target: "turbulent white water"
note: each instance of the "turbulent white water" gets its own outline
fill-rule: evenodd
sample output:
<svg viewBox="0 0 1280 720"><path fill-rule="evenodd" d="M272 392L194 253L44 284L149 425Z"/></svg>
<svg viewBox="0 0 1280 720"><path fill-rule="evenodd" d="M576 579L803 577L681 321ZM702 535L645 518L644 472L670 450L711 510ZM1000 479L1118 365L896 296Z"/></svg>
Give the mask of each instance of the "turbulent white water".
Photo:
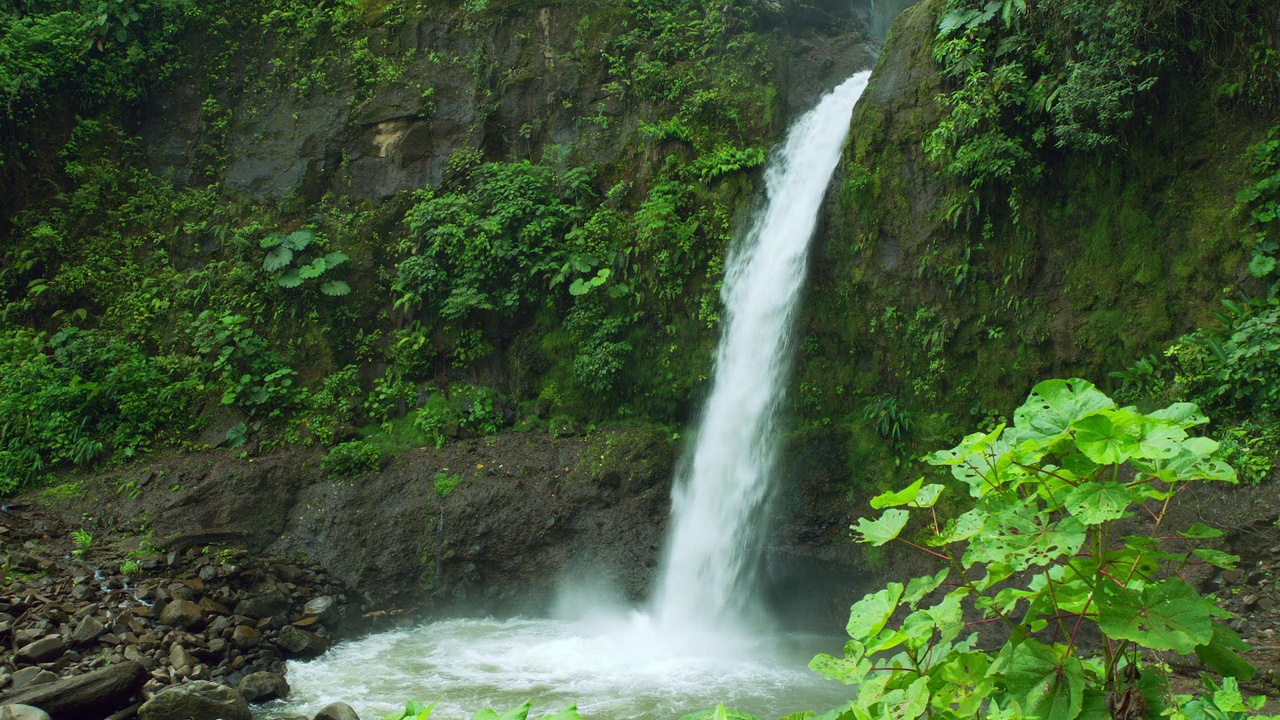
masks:
<svg viewBox="0 0 1280 720"><path fill-rule="evenodd" d="M487 706L501 712L532 699L535 708L529 717L543 717L575 704L582 716L594 720L669 720L722 702L771 718L801 709L825 709L848 701L848 689L808 671L805 664L816 651L836 652L840 644L816 645L812 639L789 637L786 645L762 640L725 643L722 637L667 635L646 616L634 612L629 617L606 616L574 621L547 619L449 620L342 644L314 662L290 664L288 680L292 688L290 702L268 705L267 712L279 717L312 716L331 701L347 701L364 720L376 720L402 708L409 699L438 703L431 720L465 720Z"/></svg>
<svg viewBox="0 0 1280 720"><path fill-rule="evenodd" d="M793 319L806 272L807 248L817 222L818 211L847 134L852 108L866 86L870 72L861 72L840 85L795 124L765 171L767 199L751 230L733 250L728 260L722 294L725 308L725 326L718 350L712 390L705 406L692 455L673 494L672 526L654 606L662 623L700 626L741 624L754 598L751 576L766 528L762 522L770 495L778 444L777 412L789 370Z"/></svg>
<svg viewBox="0 0 1280 720"><path fill-rule="evenodd" d="M824 647L813 637L777 636L747 623L750 567L759 546L777 444L776 416L788 370L792 322L805 273L807 247L827 184L839 158L853 107L870 77L864 71L841 85L796 123L766 169L767 199L750 233L731 251L724 284L725 328L716 360L716 373L693 451L673 498L673 526L652 613L601 608L600 594L581 587L575 610L555 619L451 620L383 634L339 646L317 660L289 665L290 700L268 706L267 715L282 716L312 715L329 702L346 701L366 720L391 714L410 699L438 703L432 720L467 718L486 706L501 712L532 698L536 718L576 703L583 717L599 720L666 719L722 703L771 718L799 710L830 708L847 700L847 688L808 671L806 662L816 651L838 652L839 641Z"/></svg>

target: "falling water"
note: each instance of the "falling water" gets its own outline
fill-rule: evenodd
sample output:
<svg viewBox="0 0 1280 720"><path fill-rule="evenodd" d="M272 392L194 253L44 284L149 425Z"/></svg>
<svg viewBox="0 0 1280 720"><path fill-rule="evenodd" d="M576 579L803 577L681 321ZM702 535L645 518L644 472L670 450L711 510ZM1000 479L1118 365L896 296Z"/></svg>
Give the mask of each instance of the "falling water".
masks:
<svg viewBox="0 0 1280 720"><path fill-rule="evenodd" d="M726 323L717 353L714 380L696 436L696 444L673 494L672 526L654 606L660 622L672 625L731 626L743 620L753 601L752 572L763 538L763 518L773 486L772 480L779 442L778 413L790 367L792 326L806 271L807 246L816 226L818 212L847 133L852 108L867 85L870 72L860 72L839 86L796 123L766 169L766 203L728 259L722 294Z"/></svg>
<svg viewBox="0 0 1280 720"><path fill-rule="evenodd" d="M332 701L350 702L365 718L391 714L409 698L440 701L431 718L466 718L485 705L505 710L531 698L542 714L576 702L584 717L617 720L672 718L723 701L755 714L775 716L803 707L831 707L847 700L847 688L808 671L804 662L831 639L741 631L747 607L749 570L761 537L759 523L768 495L777 444L775 418L787 373L792 319L805 272L806 251L824 192L838 159L853 106L866 84L870 73L859 73L832 92L794 127L766 171L767 203L730 258L724 286L726 326L717 357L714 384L698 433L698 442L674 498L673 528L653 614L611 604L590 588L573 588L592 603L550 619L447 620L349 642L310 662L289 664L290 700L268 705L260 717L310 716Z"/></svg>

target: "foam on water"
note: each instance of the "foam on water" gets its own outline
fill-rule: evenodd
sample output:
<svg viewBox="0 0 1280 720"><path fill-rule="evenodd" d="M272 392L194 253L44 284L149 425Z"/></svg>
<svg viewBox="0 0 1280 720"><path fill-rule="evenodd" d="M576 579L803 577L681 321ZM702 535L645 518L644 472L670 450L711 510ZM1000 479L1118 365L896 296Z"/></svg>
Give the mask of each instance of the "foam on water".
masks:
<svg viewBox="0 0 1280 720"><path fill-rule="evenodd" d="M808 638L790 637L787 642L704 633L669 635L646 614L632 613L622 616L598 616L581 622L545 619L464 619L436 622L411 629L384 633L338 646L317 661L291 664L288 678L293 691L289 702L267 706L273 715L312 715L331 701L349 702L365 720L397 712L409 698L439 702L431 717L445 720L469 718L485 706L501 712L533 698L535 718L576 704L584 717L599 720L638 718L673 718L723 702L766 716L776 716L799 709L831 707L847 699L847 689L809 672L804 665L816 650L835 650Z"/></svg>

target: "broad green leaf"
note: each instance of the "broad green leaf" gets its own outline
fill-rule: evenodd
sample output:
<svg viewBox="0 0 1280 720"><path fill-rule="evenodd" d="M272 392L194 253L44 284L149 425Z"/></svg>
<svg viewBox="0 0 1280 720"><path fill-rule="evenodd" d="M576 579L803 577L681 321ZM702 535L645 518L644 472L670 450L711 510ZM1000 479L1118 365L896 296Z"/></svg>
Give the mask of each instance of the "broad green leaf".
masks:
<svg viewBox="0 0 1280 720"><path fill-rule="evenodd" d="M325 263L327 268L331 269L347 261L350 257L343 253L334 251L324 256Z"/></svg>
<svg viewBox="0 0 1280 720"><path fill-rule="evenodd" d="M1247 681L1253 678L1256 668L1238 654L1252 649L1247 643L1243 642L1233 630L1215 621L1213 625L1212 638L1210 642L1196 647L1195 652L1201 662L1224 677L1234 677Z"/></svg>
<svg viewBox="0 0 1280 720"><path fill-rule="evenodd" d="M933 507L945 486L937 484L923 485L923 477L901 491L883 493L873 498L870 502L872 509L880 509L905 505L918 508L924 508Z"/></svg>
<svg viewBox="0 0 1280 720"><path fill-rule="evenodd" d="M805 712L793 713L779 718L779 720L814 720L816 714L812 711L803 711Z"/></svg>
<svg viewBox="0 0 1280 720"><path fill-rule="evenodd" d="M1103 465L1110 465L1124 463L1134 451L1138 449L1138 440L1141 434L1141 425L1134 420L1132 415L1121 411L1096 413L1075 421L1071 426L1077 448L1093 462Z"/></svg>
<svg viewBox="0 0 1280 720"><path fill-rule="evenodd" d="M896 508L886 511L879 519L872 521L867 518L860 518L856 526L851 526L854 531L862 536L862 541L877 546L884 545L897 537L905 526L909 517L908 511Z"/></svg>
<svg viewBox="0 0 1280 720"><path fill-rule="evenodd" d="M283 244L287 247L295 251L301 251L307 248L311 243L314 237L314 233L304 230L300 230L291 233L284 239Z"/></svg>
<svg viewBox="0 0 1280 720"><path fill-rule="evenodd" d="M989 515L985 531L971 538L963 562L967 566L977 563L1006 563L1015 571L1021 571L1033 565L1046 565L1061 557L1074 555L1084 543L1086 534L1085 526L1073 515L1054 521L1046 514L1041 514L1035 505L1015 504Z"/></svg>
<svg viewBox="0 0 1280 720"><path fill-rule="evenodd" d="M1140 424L1140 436L1138 440L1138 447L1131 453L1138 457L1152 459L1162 459L1174 457L1180 453L1182 444L1188 438L1185 430L1176 423L1169 421L1153 421L1148 418Z"/></svg>
<svg viewBox="0 0 1280 720"><path fill-rule="evenodd" d="M1235 569L1236 565L1240 560L1239 556L1217 550L1204 548L1193 550L1194 555L1210 565L1225 569Z"/></svg>
<svg viewBox="0 0 1280 720"><path fill-rule="evenodd" d="M1077 419L1094 412L1115 408L1115 403L1088 381L1080 379L1056 379L1043 382L1035 386L1027 401L1014 412L1014 425L1020 432L1020 439L1036 436L1053 437L1065 433Z"/></svg>
<svg viewBox="0 0 1280 720"><path fill-rule="evenodd" d="M1200 523L1195 523L1184 532L1178 533L1183 537L1193 539L1206 539L1223 537L1224 533L1222 530Z"/></svg>
<svg viewBox="0 0 1280 720"><path fill-rule="evenodd" d="M1207 424L1209 420L1194 403L1180 402L1148 414L1148 418L1171 421L1185 430L1191 427Z"/></svg>
<svg viewBox="0 0 1280 720"><path fill-rule="evenodd" d="M320 291L327 296L344 296L350 293L351 289L349 285L344 281L340 280L330 280L321 284Z"/></svg>
<svg viewBox="0 0 1280 720"><path fill-rule="evenodd" d="M912 608L927 595L940 586L949 574L950 568L944 568L934 575L914 578L908 582L905 593L901 600L909 604Z"/></svg>
<svg viewBox="0 0 1280 720"><path fill-rule="evenodd" d="M269 272L273 272L285 267L294 259L293 251L286 247L277 247L268 253L263 262L263 268Z"/></svg>
<svg viewBox="0 0 1280 720"><path fill-rule="evenodd" d="M1112 582L1101 582L1095 597L1099 610L1099 628L1108 636L1115 639L1130 640L1141 646L1159 650L1172 650L1181 654L1189 654L1198 646L1211 642L1213 634L1213 617L1227 617L1227 613L1208 600L1202 597L1190 586L1177 578L1165 580L1137 591L1121 587Z"/></svg>
<svg viewBox="0 0 1280 720"><path fill-rule="evenodd" d="M290 268L283 273L276 281L281 287L288 288L295 288L299 286L303 283L303 279L296 268Z"/></svg>
<svg viewBox="0 0 1280 720"><path fill-rule="evenodd" d="M938 666L932 674L943 682L936 692L932 703L935 708L950 711L954 717L962 718L979 717L978 709L994 689L994 679L988 676L991 663L986 653L978 652L957 653Z"/></svg>
<svg viewBox="0 0 1280 720"><path fill-rule="evenodd" d="M903 586L899 583L890 582L878 592L867 595L851 606L849 619L846 628L849 637L866 644L883 629L899 605L903 592Z"/></svg>
<svg viewBox="0 0 1280 720"><path fill-rule="evenodd" d="M825 677L847 685L856 685L861 684L870 672L873 666L872 662L860 653L855 653L853 658L839 658L826 654L820 654L812 659L808 667L816 673ZM856 645L852 641L849 645Z"/></svg>
<svg viewBox="0 0 1280 720"><path fill-rule="evenodd" d="M275 232L264 237L260 242L260 247L264 249L275 247L281 244L285 239L284 233L279 232Z"/></svg>
<svg viewBox="0 0 1280 720"><path fill-rule="evenodd" d="M1137 492L1124 484L1116 482L1085 482L1075 488L1065 499L1064 504L1067 511L1078 518L1086 526L1096 525L1124 517L1128 514L1127 510L1131 504L1140 499Z"/></svg>
<svg viewBox="0 0 1280 720"><path fill-rule="evenodd" d="M958 637L965 626L960 595L950 594L941 602L924 610L936 628L943 643L949 643Z"/></svg>
<svg viewBox="0 0 1280 720"><path fill-rule="evenodd" d="M497 720L526 720L531 708L531 702L527 701L522 705L511 709L501 715Z"/></svg>
<svg viewBox="0 0 1280 720"><path fill-rule="evenodd" d="M974 508L947 522L941 534L929 539L929 545L939 546L970 539L984 529L987 513L984 509Z"/></svg>
<svg viewBox="0 0 1280 720"><path fill-rule="evenodd" d="M1044 720L1072 720L1080 714L1085 686L1083 670L1079 659L1072 655L1063 658L1053 649L1033 639L1028 639L1014 646L1007 646L1007 659L1003 674L1010 695L1017 700L1026 714L1036 716Z"/></svg>
<svg viewBox="0 0 1280 720"><path fill-rule="evenodd" d="M299 277L306 279L311 279L321 276L327 268L324 258L318 258L309 263L298 268Z"/></svg>

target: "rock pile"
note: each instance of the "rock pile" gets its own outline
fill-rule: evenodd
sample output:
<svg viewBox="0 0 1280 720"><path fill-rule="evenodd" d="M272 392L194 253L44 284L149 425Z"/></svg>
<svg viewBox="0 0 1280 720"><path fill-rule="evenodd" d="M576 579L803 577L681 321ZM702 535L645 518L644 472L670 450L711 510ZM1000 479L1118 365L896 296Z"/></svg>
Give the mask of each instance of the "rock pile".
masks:
<svg viewBox="0 0 1280 720"><path fill-rule="evenodd" d="M165 720L171 717L202 717L199 708L219 708L209 717L249 718L246 701L260 702L287 695L284 660L317 656L336 640L363 630L362 609L352 594L318 567L254 557L240 549L191 548L136 558L136 580L73 558L50 557L39 542L27 542L0 555L0 564L13 569L6 585L0 577L0 707L21 704L40 708L55 718L102 718L117 712L117 720L137 715L148 720Z"/></svg>

